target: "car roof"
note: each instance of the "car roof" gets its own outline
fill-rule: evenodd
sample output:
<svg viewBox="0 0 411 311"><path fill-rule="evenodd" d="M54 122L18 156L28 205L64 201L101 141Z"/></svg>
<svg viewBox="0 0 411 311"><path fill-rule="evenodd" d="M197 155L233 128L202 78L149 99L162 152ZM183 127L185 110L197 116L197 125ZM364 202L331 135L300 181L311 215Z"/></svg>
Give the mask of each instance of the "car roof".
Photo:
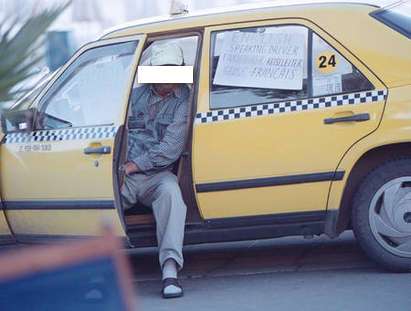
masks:
<svg viewBox="0 0 411 311"><path fill-rule="evenodd" d="M338 0L275 0L271 1L230 6L224 6L216 8L193 11L187 14L177 15L165 15L140 19L116 26L105 31L102 38L109 36L112 34L125 29L134 28L151 24L176 21L187 19L193 19L208 16L218 15L226 13L240 13L246 11L262 9L289 8L294 6L296 7L301 6L308 7L331 4L337 4L340 6L346 6L357 5L374 7L378 9L401 1L395 0L344 0L346 1Z"/></svg>
<svg viewBox="0 0 411 311"><path fill-rule="evenodd" d="M306 2L299 0L286 1L282 0L255 4L256 3L224 8L205 10L175 17L165 16L142 20L126 24L112 30L100 39L112 39L140 35L146 35L150 38L164 38L173 34L189 33L193 35L204 28L208 31L215 31L236 25L249 25L253 22L279 20L292 20L302 24L308 23L324 36L336 47L348 49L347 53L367 66L378 78L377 84L383 81L386 86L402 85L411 81L411 72L406 70L401 71L397 68L409 68L411 63L409 39L372 17L373 12L404 1L384 0L379 1L371 0L358 1L354 0L339 1L327 0L313 0Z"/></svg>

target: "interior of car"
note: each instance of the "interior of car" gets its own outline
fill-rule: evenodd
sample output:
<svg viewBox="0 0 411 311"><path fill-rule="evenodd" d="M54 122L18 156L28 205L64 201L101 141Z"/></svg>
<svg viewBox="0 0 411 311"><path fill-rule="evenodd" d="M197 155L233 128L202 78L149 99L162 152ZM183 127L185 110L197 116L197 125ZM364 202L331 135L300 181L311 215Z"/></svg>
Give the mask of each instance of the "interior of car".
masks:
<svg viewBox="0 0 411 311"><path fill-rule="evenodd" d="M193 116L194 98L195 87L192 85L188 85L190 92L188 104L189 104L189 109L187 127L187 133L188 133L185 150L177 161L173 164L172 171L178 178L181 190L188 209L187 212L187 223L191 220L199 219L198 210L193 210L193 207L196 207L192 187L191 164L189 155L191 151L191 132ZM181 36L177 38L161 38L149 40L142 54L139 65L147 65L147 60L149 59L152 47L158 44L162 44L172 42L177 44L182 48L184 56L184 65L195 66L198 46L199 36L194 34ZM130 231L138 229L151 228L155 226L155 222L151 207L138 202L136 205L124 212L124 220L127 230ZM122 164L126 162L127 152L127 138L128 131L126 126L123 132L120 154L120 159L118 163ZM124 176L118 175L118 185L121 185ZM134 89L139 86L136 76L133 86ZM121 200L119 192L117 196ZM194 75L197 73L194 70Z"/></svg>

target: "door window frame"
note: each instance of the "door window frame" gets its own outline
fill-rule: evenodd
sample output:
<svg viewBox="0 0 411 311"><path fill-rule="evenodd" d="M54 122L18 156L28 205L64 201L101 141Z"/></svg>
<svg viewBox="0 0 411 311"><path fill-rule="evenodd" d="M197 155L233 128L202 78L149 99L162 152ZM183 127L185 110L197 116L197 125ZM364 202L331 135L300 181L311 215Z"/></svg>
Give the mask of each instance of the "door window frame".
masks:
<svg viewBox="0 0 411 311"><path fill-rule="evenodd" d="M192 30L185 32L180 31L178 32L173 31L173 32L158 34L147 34L144 44L141 48L140 55L138 59L136 69L133 75L130 94L136 80L137 74L137 66L139 65L142 54L147 47L154 41L163 40L176 39L196 36L198 37L196 55L195 62L193 68L193 86L191 91L192 95L192 102L190 108L189 115L190 119L190 123L193 123L192 119L195 115L195 108L197 104L197 94L199 83L201 63L202 54L201 51L203 43L203 37L204 35L202 29ZM126 110L127 113L124 118L127 130L128 128L128 114L130 103L128 99Z"/></svg>
<svg viewBox="0 0 411 311"><path fill-rule="evenodd" d="M128 108L123 104L127 102L131 92L132 85L134 81L134 76L136 71L142 48L145 43L146 35L141 34L137 35L127 36L119 38L98 40L84 45L71 57L69 61L64 64L60 69L59 67L57 74L51 79L33 102L31 107L36 107L40 112L46 104L40 105L44 97L48 95L48 93L64 74L69 67L82 55L86 52L96 48L117 44L136 41L137 45L131 62L130 75L126 87L125 93L121 102L123 107L119 112L117 118L113 120L113 124L111 126L117 127L124 124L125 114ZM103 125L84 125L86 126L70 127L71 128L80 128L100 126L105 126ZM34 130L43 130L40 128L34 127Z"/></svg>
<svg viewBox="0 0 411 311"><path fill-rule="evenodd" d="M374 89L384 89L386 88L382 81L370 70L364 62L357 57L348 49L344 46L335 38L323 29L314 23L306 19L298 18L283 18L260 21L253 21L222 25L206 27L204 34L203 55L207 55L207 57L203 57L201 65L201 72L199 84L200 96L203 99L198 103L197 110L198 113L211 111L220 109L211 109L210 102L211 99L210 92L212 80L211 71L211 60L213 51L212 46L212 36L213 32L227 31L244 28L280 26L300 26L308 28L308 57L312 57L312 42L310 34L315 34L319 37L361 72L364 76L374 87ZM311 72L308 77L309 83L312 88L312 68L308 59L308 68ZM312 90L309 90L310 94L312 94ZM307 98L314 98L312 96Z"/></svg>
<svg viewBox="0 0 411 311"><path fill-rule="evenodd" d="M312 32L310 28L304 25L297 24L285 23L286 24L271 25L261 26L266 28L275 27L302 27L307 29L307 45L305 53L305 57L307 57L307 96L303 97L290 98L285 100L283 99L278 99L271 101L274 102L291 101L298 100L307 99L312 97L312 72L311 68L312 64L311 60L312 58ZM210 107L210 111L216 110L229 109L254 105L266 104L264 103L246 104L229 107L219 107L211 108L211 92L213 81L213 77L212 73L213 69L213 60L217 35L220 33L237 30L255 28L252 26L245 26L247 27L242 27L230 29L215 31L210 31L210 39L209 70L209 87ZM256 28L260 28L258 25Z"/></svg>

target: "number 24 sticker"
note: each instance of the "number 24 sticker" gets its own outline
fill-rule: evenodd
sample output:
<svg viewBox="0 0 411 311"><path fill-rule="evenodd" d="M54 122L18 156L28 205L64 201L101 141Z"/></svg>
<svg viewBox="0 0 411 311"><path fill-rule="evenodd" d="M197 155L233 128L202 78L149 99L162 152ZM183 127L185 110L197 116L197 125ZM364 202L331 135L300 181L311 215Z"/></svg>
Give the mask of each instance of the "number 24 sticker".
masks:
<svg viewBox="0 0 411 311"><path fill-rule="evenodd" d="M337 60L335 53L329 52L322 52L317 58L317 70L322 73L325 74L329 74L334 72L337 68L338 63Z"/></svg>

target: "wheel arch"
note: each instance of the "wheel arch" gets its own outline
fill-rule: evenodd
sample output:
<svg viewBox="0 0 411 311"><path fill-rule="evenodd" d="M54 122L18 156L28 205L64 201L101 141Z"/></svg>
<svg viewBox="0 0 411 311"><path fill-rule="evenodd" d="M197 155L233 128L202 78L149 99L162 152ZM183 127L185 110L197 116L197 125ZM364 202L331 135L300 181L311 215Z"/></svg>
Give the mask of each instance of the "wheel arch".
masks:
<svg viewBox="0 0 411 311"><path fill-rule="evenodd" d="M350 171L343 188L339 208L331 208L327 210L327 223L325 229L325 233L331 237L336 237L344 231L351 228L351 221L352 201L356 190L361 182L370 172L381 164L389 160L394 158L411 157L411 142L401 142L399 143L394 143L377 146L368 150L358 158Z"/></svg>

